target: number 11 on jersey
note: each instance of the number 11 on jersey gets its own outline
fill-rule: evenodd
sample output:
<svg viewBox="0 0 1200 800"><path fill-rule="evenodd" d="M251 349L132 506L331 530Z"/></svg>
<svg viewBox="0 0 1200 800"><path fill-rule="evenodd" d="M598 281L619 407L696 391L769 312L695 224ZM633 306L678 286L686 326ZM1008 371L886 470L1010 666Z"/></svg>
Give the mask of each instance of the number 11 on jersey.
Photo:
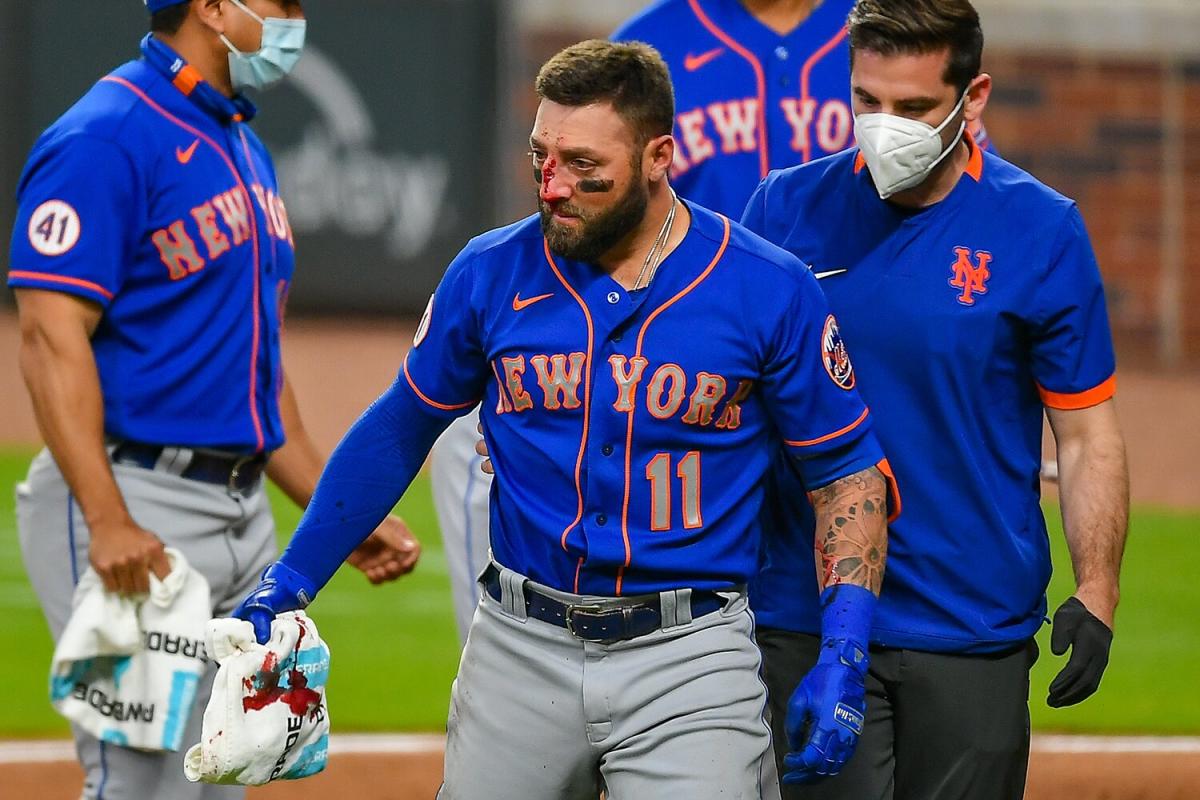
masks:
<svg viewBox="0 0 1200 800"><path fill-rule="evenodd" d="M671 498L673 491L671 476L671 454L663 452L654 456L646 466L645 475L651 486L651 519L650 530L655 531L668 531L671 527ZM683 528L696 529L703 525L700 503L701 492L700 487L701 476L700 455L699 451L690 451L679 460L674 474L680 479L682 500Z"/></svg>

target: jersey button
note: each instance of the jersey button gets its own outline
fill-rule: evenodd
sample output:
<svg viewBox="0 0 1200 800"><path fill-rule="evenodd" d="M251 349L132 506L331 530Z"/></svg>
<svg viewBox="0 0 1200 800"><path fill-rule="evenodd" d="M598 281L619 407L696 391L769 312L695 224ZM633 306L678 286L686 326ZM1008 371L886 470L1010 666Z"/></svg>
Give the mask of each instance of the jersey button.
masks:
<svg viewBox="0 0 1200 800"><path fill-rule="evenodd" d="M620 295L615 291L611 291L607 296L607 301L611 304L617 304L620 300Z"/></svg>
<svg viewBox="0 0 1200 800"><path fill-rule="evenodd" d="M595 520L598 525L602 526L606 525L608 519L605 514L601 513L596 516Z"/></svg>
<svg viewBox="0 0 1200 800"><path fill-rule="evenodd" d="M614 446L610 444L606 444L602 446L601 451L604 456L611 456L614 451Z"/></svg>
<svg viewBox="0 0 1200 800"><path fill-rule="evenodd" d="M778 46L774 52L775 56L780 60L787 60L789 56L789 53L786 47L782 46Z"/></svg>

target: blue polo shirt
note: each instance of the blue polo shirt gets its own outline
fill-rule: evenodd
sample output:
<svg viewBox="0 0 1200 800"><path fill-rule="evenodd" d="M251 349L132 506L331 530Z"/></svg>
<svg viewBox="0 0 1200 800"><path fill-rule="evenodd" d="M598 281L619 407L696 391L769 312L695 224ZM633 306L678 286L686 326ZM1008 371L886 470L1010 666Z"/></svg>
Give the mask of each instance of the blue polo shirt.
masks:
<svg viewBox="0 0 1200 800"><path fill-rule="evenodd" d="M104 77L38 139L20 180L8 278L9 286L70 293L100 306L104 313L92 340L103 396L107 436L158 444L213 447L248 453L275 450L285 439L277 401L283 379L278 334L294 266L293 237L270 156L247 122L254 108L245 98L227 99L202 80L195 69L159 40L148 35L142 44L143 56Z"/></svg>
<svg viewBox="0 0 1200 800"><path fill-rule="evenodd" d="M1115 364L1101 278L1077 205L994 154L982 151L969 140L970 160L958 184L942 202L914 212L880 200L856 149L768 176L753 196L743 218L747 227L804 259L820 281L854 362L857 386L870 410L903 497L903 511L890 526L888 563L871 637L876 644L939 652L983 652L1002 649L1031 637L1042 623L1051 568L1047 532L1039 502L1039 472L1044 408L1079 409L1100 403L1114 395ZM820 620L812 555L812 514L806 503L803 478L782 457L766 502L765 566L751 593L760 624L817 634Z"/></svg>

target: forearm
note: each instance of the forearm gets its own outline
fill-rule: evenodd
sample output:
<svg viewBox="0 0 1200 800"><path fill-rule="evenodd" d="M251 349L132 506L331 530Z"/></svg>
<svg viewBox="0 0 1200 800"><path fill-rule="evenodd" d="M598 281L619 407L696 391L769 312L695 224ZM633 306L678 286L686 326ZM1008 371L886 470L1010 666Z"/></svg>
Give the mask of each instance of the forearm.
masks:
<svg viewBox="0 0 1200 800"><path fill-rule="evenodd" d="M104 441L104 410L98 373L89 340L84 332L53 330L23 320L19 362L30 395L39 430L91 528L103 529L106 523L123 523L129 521L129 514L113 476Z"/></svg>
<svg viewBox="0 0 1200 800"><path fill-rule="evenodd" d="M280 411L285 433L285 444L273 453L267 467L268 477L294 502L301 508L307 508L314 492L324 464L324 459L303 424L296 398L290 382L285 378L280 397Z"/></svg>
<svg viewBox="0 0 1200 800"><path fill-rule="evenodd" d="M818 585L822 591L838 584L849 584L865 588L877 596L881 590L887 551L887 484L878 468L872 467L835 481L809 494L816 517L814 545L818 572Z"/></svg>
<svg viewBox="0 0 1200 800"><path fill-rule="evenodd" d="M1128 525L1129 485L1124 443L1111 408L1092 410L1092 424L1081 430L1069 429L1058 436L1059 492L1064 528L1077 586L1077 594L1091 612L1111 627L1119 595L1119 574Z"/></svg>
<svg viewBox="0 0 1200 800"><path fill-rule="evenodd" d="M321 588L353 550L366 539L392 509L421 467L433 443L450 420L430 413L403 383L397 383L375 402L350 429L329 459L298 528L280 561L312 582L315 589Z"/></svg>

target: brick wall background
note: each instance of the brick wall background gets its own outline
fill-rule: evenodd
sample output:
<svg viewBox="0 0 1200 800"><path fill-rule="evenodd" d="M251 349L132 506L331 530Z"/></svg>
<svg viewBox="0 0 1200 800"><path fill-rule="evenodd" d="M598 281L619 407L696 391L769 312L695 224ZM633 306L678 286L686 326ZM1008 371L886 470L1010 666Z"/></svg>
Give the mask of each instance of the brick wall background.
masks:
<svg viewBox="0 0 1200 800"><path fill-rule="evenodd" d="M1178 233L1182 272L1178 295L1181 335L1180 368L1200 367L1200 277L1192 270L1190 253L1200 246L1200 216L1195 210L1200 192L1200 60L1175 59L1169 62L1126 56L1000 50L986 53L985 66L997 83L985 118L991 138L1002 155L1078 201L1087 223L1105 280L1115 334L1124 363L1163 364L1158 350L1164 317L1160 307L1163 282L1170 268L1170 233ZM1182 175L1173 174L1181 184L1183 206L1171 214L1168 198L1170 177L1164 157L1173 146L1182 157ZM1179 83L1182 113L1176 122L1169 115L1167 91Z"/></svg>

